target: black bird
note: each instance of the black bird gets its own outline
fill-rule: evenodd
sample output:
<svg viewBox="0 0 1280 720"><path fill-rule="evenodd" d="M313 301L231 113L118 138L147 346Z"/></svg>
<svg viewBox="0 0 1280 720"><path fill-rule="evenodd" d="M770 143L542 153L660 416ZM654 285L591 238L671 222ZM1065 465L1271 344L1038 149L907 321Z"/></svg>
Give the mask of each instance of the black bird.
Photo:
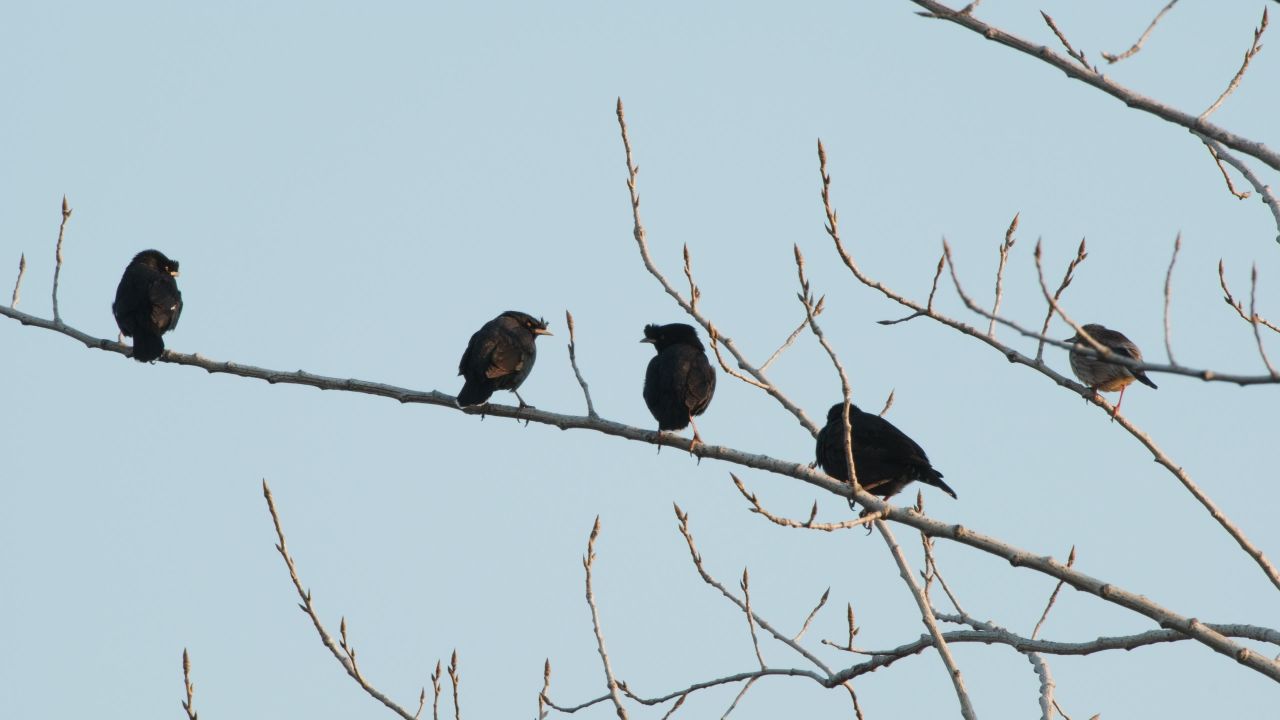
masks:
<svg viewBox="0 0 1280 720"><path fill-rule="evenodd" d="M1154 389L1158 388L1142 369L1129 368L1097 357L1091 357L1072 349L1069 357L1071 368L1080 381L1095 391L1110 392L1121 391L1113 413L1117 414L1123 399L1124 389L1136 379ZM1138 347L1123 334L1098 324L1087 324L1082 327L1093 339L1116 355L1142 361L1142 354ZM1095 349L1078 333L1065 340L1085 349Z"/></svg>
<svg viewBox="0 0 1280 720"><path fill-rule="evenodd" d="M175 279L179 274L179 262L167 257L156 249L139 252L125 270L117 289L112 311L122 334L134 338L133 358L141 362L149 362L160 358L164 351L163 334L176 327L184 304Z"/></svg>
<svg viewBox="0 0 1280 720"><path fill-rule="evenodd" d="M495 390L509 390L516 394L521 408L529 407L516 391L530 374L536 359L535 338L540 335L552 335L545 320L537 319L523 312L508 310L488 322L472 335L460 361L458 374L465 377L465 382L457 397L458 404L465 407L486 402Z"/></svg>
<svg viewBox="0 0 1280 720"><path fill-rule="evenodd" d="M694 436L691 446L702 442L692 416L703 414L708 406L715 391L716 375L694 328L688 324L674 323L665 325L650 324L645 326L643 343L654 344L657 354L648 363L643 390L643 397L652 415L658 422L660 431L677 430L693 425Z"/></svg>
<svg viewBox="0 0 1280 720"><path fill-rule="evenodd" d="M940 488L954 499L958 496L942 479L942 473L933 468L924 450L909 437L888 421L877 415L866 413L851 404L849 410L851 449L859 485L866 491L886 499L898 493L914 480ZM830 476L839 480L850 481L843 442L843 403L837 403L829 409L826 424L816 438L816 462Z"/></svg>

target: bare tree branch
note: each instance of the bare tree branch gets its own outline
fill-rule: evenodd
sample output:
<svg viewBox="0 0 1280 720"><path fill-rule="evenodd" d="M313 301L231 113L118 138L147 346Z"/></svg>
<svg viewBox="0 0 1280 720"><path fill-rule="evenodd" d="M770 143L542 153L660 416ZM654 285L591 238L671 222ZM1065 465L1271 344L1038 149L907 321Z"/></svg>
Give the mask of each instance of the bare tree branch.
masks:
<svg viewBox="0 0 1280 720"><path fill-rule="evenodd" d="M660 283L669 296L708 332L717 357L726 372L741 378L736 372L729 369L716 347L717 342L722 342L737 361L738 367L750 375L757 382L751 383L764 390L796 418L815 437L819 429L808 417L805 412L777 389L761 370L749 363L730 338L723 335L688 301L673 287L653 262L648 247L645 230L639 214L640 201L637 184L638 167L634 162L621 98L617 100L616 112L624 147L628 174L627 184L630 194L634 226L633 233L645 267Z"/></svg>
<svg viewBox="0 0 1280 720"><path fill-rule="evenodd" d="M1252 59L1262 48L1260 41L1268 26L1268 12L1265 6L1259 27L1254 30L1254 37L1250 49L1246 51L1240 68L1230 82L1228 86L1216 101L1211 105L1199 116L1199 120L1207 119L1210 115L1218 110L1225 101L1238 87Z"/></svg>
<svg viewBox="0 0 1280 720"><path fill-rule="evenodd" d="M585 582L586 598L590 611L599 654L603 665L609 697L613 703L619 720L627 720L628 715L623 704L617 681L613 672L607 651L605 647L605 640L593 591L591 570L595 559L594 544L600 532L600 520L598 515L589 537L586 555L583 560L586 578Z"/></svg>
<svg viewBox="0 0 1280 720"><path fill-rule="evenodd" d="M1164 289L1164 310L1163 314L1164 326L1164 341L1169 364L1177 365L1171 346L1171 330L1170 313L1172 278L1174 266L1181 247L1181 232L1176 235L1172 256L1166 274Z"/></svg>
<svg viewBox="0 0 1280 720"><path fill-rule="evenodd" d="M1040 44L1034 43L978 20L970 14L958 12L935 0L909 0L913 3L928 10L931 16L957 24L991 41L1004 45L1048 64L1064 72L1068 77L1082 81L1120 100L1130 107L1146 112L1168 122L1203 134L1227 146L1261 161L1276 170L1280 170L1280 154L1270 149L1264 144L1234 134L1199 117L1176 109L1120 85L1105 75L1077 67L1075 63Z"/></svg>
<svg viewBox="0 0 1280 720"><path fill-rule="evenodd" d="M1113 54L1105 52L1100 53L1102 56L1110 65L1128 58L1140 51L1143 45L1152 33L1161 19L1177 4L1178 0L1171 0L1164 8L1157 13L1147 28L1133 45L1127 50L1118 54Z"/></svg>
<svg viewBox="0 0 1280 720"><path fill-rule="evenodd" d="M63 262L63 242L66 225L72 213L65 195L63 196L61 210L61 221L56 244L55 259L55 270L52 288L52 307L53 321L56 326L62 324L58 302L58 295L60 272Z"/></svg>
<svg viewBox="0 0 1280 720"><path fill-rule="evenodd" d="M1074 272L1087 257L1086 240L1082 238L1078 247L1076 255L1069 263L1059 286L1053 295L1040 334L1043 338L1038 342L1036 360L1042 360L1045 343L1043 336L1047 335L1048 329L1059 300L1074 278ZM1038 269L1041 255L1041 241L1036 241L1035 256ZM1104 347L1090 338L1091 344L1100 351L1110 352ZM951 261L949 247L947 253L949 263ZM953 279L955 279L953 264Z"/></svg>
<svg viewBox="0 0 1280 720"><path fill-rule="evenodd" d="M1047 604L1039 620L1036 624L1031 635L1031 639L1036 639L1052 608L1064 583L1060 580L1051 594ZM1067 563L1067 567L1073 567L1076 557L1076 547L1073 545L1070 551Z"/></svg>
<svg viewBox="0 0 1280 720"><path fill-rule="evenodd" d="M599 417L594 408L587 384L583 378L576 362L576 351L575 328L574 319L570 311L566 310L566 318L569 334L568 352L572 368L579 384L583 391L587 407L588 417L595 418Z"/></svg>
<svg viewBox="0 0 1280 720"><path fill-rule="evenodd" d="M998 316L1003 293L1003 276L1009 253L1016 241L1014 234L1019 223L1020 213L1016 213L1005 234L1005 238L999 248L999 262L996 275L995 296L991 313L994 316ZM992 317L987 331L988 335L994 335L996 321ZM944 256L939 262L936 278L941 272Z"/></svg>
<svg viewBox="0 0 1280 720"><path fill-rule="evenodd" d="M1246 178L1259 194L1260 200L1270 209L1276 224L1278 233L1280 233L1280 201L1272 190L1270 186L1263 183L1247 164L1229 152L1215 141L1199 133L1195 133L1209 148L1216 159L1220 158L1230 164ZM1280 234L1278 234L1276 240L1280 243ZM1233 194L1240 196L1232 187Z"/></svg>
<svg viewBox="0 0 1280 720"><path fill-rule="evenodd" d="M1280 333L1280 326L1256 314L1245 314L1242 303L1234 298L1227 285L1225 278L1224 262L1220 260L1218 270L1220 285L1224 293L1224 301L1235 310L1242 319L1251 324L1257 323L1262 325L1275 332Z"/></svg>
<svg viewBox="0 0 1280 720"><path fill-rule="evenodd" d="M1087 71L1097 74L1097 69L1088 62L1083 51L1084 50L1076 51L1063 33L1058 27L1052 17L1045 12L1041 11L1042 18L1053 32L1067 51L1069 55L1082 65Z"/></svg>
<svg viewBox="0 0 1280 720"><path fill-rule="evenodd" d="M264 478L263 491L278 539L277 549L284 561L295 589L302 601L299 606L310 618L323 644L331 653L347 673L368 694L405 720L415 720L415 716L389 698L370 684L359 671L355 663L355 653L346 642L345 633L345 618L342 624L344 628L342 646L336 644L321 622L314 608L310 591L305 589L299 578L294 561L289 553L281 523L270 488Z"/></svg>
<svg viewBox="0 0 1280 720"><path fill-rule="evenodd" d="M10 307L15 309L20 299L20 288L25 272L26 266L25 253L21 253L20 258L19 267L17 277L12 295Z"/></svg>
<svg viewBox="0 0 1280 720"><path fill-rule="evenodd" d="M1256 263L1254 263L1251 273L1250 314L1250 320L1260 356L1265 366L1272 377L1280 379L1280 375L1272 365L1266 353L1260 332L1258 316L1256 310L1256 293L1258 273Z"/></svg>
<svg viewBox="0 0 1280 720"><path fill-rule="evenodd" d="M959 701L962 716L968 720L977 718L969 697L960 671L941 631L938 627L931 605L916 583L906 559L887 524L877 519L875 526L884 539L899 568L900 575L908 587L920 610L922 620L929 632L943 662L947 669Z"/></svg>
<svg viewBox="0 0 1280 720"><path fill-rule="evenodd" d="M784 342L760 367L761 372L765 371L783 352L791 346L803 331L808 323L807 314L805 319L788 337Z"/></svg>
<svg viewBox="0 0 1280 720"><path fill-rule="evenodd" d="M184 647L182 658L182 664L185 694L186 698L181 704L189 720L198 720L198 714L194 708L194 685L191 679L191 666L188 651Z"/></svg>

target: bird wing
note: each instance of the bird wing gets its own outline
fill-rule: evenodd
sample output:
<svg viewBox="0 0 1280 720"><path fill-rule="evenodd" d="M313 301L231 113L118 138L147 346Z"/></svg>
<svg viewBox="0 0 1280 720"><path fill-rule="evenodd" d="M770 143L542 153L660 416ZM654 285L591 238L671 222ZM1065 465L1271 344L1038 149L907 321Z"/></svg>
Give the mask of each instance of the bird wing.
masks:
<svg viewBox="0 0 1280 720"><path fill-rule="evenodd" d="M925 452L917 443L891 423L877 415L861 413L860 418L862 427L857 428L854 439L861 442L855 446L855 453L861 458L865 455L867 459L885 459L917 466L932 467Z"/></svg>
<svg viewBox="0 0 1280 720"><path fill-rule="evenodd" d="M695 351L695 355L688 364L686 384L687 388L686 403L691 415L701 414L707 407L714 393L716 385L716 374L704 352Z"/></svg>
<svg viewBox="0 0 1280 720"><path fill-rule="evenodd" d="M162 275L152 280L149 287L148 296L151 306L150 316L153 324L162 332L176 328L182 307L181 295L173 278L167 275Z"/></svg>
<svg viewBox="0 0 1280 720"><path fill-rule="evenodd" d="M493 338L491 342L487 343L487 366L484 373L486 377L491 378L501 377L518 373L524 367L527 356L519 346L511 337L504 333Z"/></svg>

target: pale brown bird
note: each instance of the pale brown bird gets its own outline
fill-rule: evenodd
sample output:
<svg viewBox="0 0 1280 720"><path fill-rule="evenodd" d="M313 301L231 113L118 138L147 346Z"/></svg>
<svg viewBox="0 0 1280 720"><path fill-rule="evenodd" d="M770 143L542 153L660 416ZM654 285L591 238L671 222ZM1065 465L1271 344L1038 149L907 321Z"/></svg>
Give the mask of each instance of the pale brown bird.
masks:
<svg viewBox="0 0 1280 720"><path fill-rule="evenodd" d="M1125 388L1136 379L1154 389L1158 387L1141 368L1131 368L1097 357L1092 357L1073 348L1069 356L1071 368L1079 380L1096 392L1121 392L1112 415L1118 414ZM1116 355L1138 361L1142 361L1142 354L1138 347L1122 333L1107 328L1099 324L1087 324L1082 327L1093 339ZM1078 333L1064 341L1076 344L1076 348L1095 349Z"/></svg>

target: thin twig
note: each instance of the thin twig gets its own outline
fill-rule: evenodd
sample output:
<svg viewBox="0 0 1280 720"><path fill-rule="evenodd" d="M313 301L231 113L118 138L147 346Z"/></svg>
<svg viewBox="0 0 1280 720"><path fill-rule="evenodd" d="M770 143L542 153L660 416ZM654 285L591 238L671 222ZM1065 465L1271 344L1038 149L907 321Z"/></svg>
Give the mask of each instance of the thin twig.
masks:
<svg viewBox="0 0 1280 720"><path fill-rule="evenodd" d="M746 604L730 592L709 573L703 564L701 556L697 549L689 527L688 515L677 505L673 505L679 523L679 530L686 541L695 567L703 581L718 591L741 610L747 611ZM789 647L825 673L830 674L832 670L820 659L793 639L776 630L768 621L753 612L753 619L756 625L767 632L776 639Z"/></svg>
<svg viewBox="0 0 1280 720"><path fill-rule="evenodd" d="M595 559L594 544L600 532L600 520L597 516L589 537L586 555L583 560L586 578L585 582L586 598L591 614L594 631L597 642L597 649L602 661L609 696L613 703L619 720L627 720L628 715L623 704L617 681L614 675L606 648L598 611L593 592L591 571Z"/></svg>
<svg viewBox="0 0 1280 720"><path fill-rule="evenodd" d="M1262 143L1237 135L1193 115L1167 105L1120 85L1104 74L1080 68L1073 58L1065 58L1044 45L1032 42L977 19L971 15L959 12L936 0L909 0L914 4L926 9L929 15L958 25L990 41L1000 44L1037 59L1062 71L1070 78L1081 81L1120 100L1130 107L1153 115L1165 121L1205 135L1229 147L1258 159L1276 170L1280 170L1280 153L1272 150Z"/></svg>
<svg viewBox="0 0 1280 720"><path fill-rule="evenodd" d="M1059 581L1051 595L1045 608L1031 635L1031 639L1036 639L1052 608L1064 583ZM1067 562L1067 567L1072 567L1076 559L1076 548L1073 544Z"/></svg>
<svg viewBox="0 0 1280 720"><path fill-rule="evenodd" d="M186 699L182 702L182 706L189 720L198 720L198 714L194 708L194 685L191 679L191 666L188 651L184 647L182 658L182 664L184 684Z"/></svg>
<svg viewBox="0 0 1280 720"><path fill-rule="evenodd" d="M725 712L721 717L721 720L726 720L746 693L752 686L758 678L750 678L744 685Z"/></svg>
<svg viewBox="0 0 1280 720"><path fill-rule="evenodd" d="M1075 270L1087 257L1086 240L1082 238L1075 257L1068 265L1060 285L1052 297L1041 331L1042 336L1046 335L1058 301L1073 279ZM1042 361L1045 342L1041 340L1038 344L1036 358L1037 362ZM1038 239L1036 246L1035 255L1038 268L1041 255L1041 243ZM1101 344L1093 343L1098 348L1102 348Z"/></svg>
<svg viewBox="0 0 1280 720"><path fill-rule="evenodd" d="M764 660L759 645L758 638L751 608L749 589L749 575L748 570L744 568L740 583L740 587L743 592L744 614L746 618L750 633L755 653L760 666L761 670L767 669L767 665Z"/></svg>
<svg viewBox="0 0 1280 720"><path fill-rule="evenodd" d="M455 712L455 720L461 720L459 695L460 677L458 655L456 648L451 655L451 660L447 670L451 682L453 703Z"/></svg>
<svg viewBox="0 0 1280 720"><path fill-rule="evenodd" d="M1216 158L1220 157L1240 172L1258 192L1260 200L1266 205L1272 214L1276 224L1278 233L1280 233L1280 200L1275 194L1270 186L1263 183L1247 164L1229 152L1220 144L1203 134L1194 133L1208 146ZM1280 234L1276 238L1280 243Z"/></svg>
<svg viewBox="0 0 1280 720"><path fill-rule="evenodd" d="M647 243L646 232L640 217L640 200L637 183L638 167L633 161L633 156L626 123L623 103L619 97L615 108L623 143L628 174L627 181L633 216L633 232L644 266L659 282L670 297L709 333L713 349L723 368L733 376L745 379L742 375L730 369L720 354L717 344L722 342L737 362L737 366L755 379L752 384L764 390L797 419L800 424L814 436L818 434L818 428L802 409L783 394L765 375L763 371L753 366L738 349L732 339L723 335L688 301L675 289L653 262Z"/></svg>
<svg viewBox="0 0 1280 720"><path fill-rule="evenodd" d="M1046 23L1057 37L1070 56L1076 60L1087 70L1097 73L1097 69L1088 63L1085 54L1083 50L1078 51L1074 49L1063 33L1058 27L1052 17L1041 10L1041 15Z"/></svg>
<svg viewBox="0 0 1280 720"><path fill-rule="evenodd" d="M1280 376L1272 365L1268 357L1261 337L1258 318L1256 310L1256 293L1258 274L1257 265L1255 262L1252 267L1251 276L1250 309L1250 320L1260 356L1271 376L1280 380Z"/></svg>
<svg viewBox="0 0 1280 720"><path fill-rule="evenodd" d="M1003 293L1003 275L1007 262L1009 253L1016 241L1015 233L1019 223L1020 213L1016 213L1006 231L1004 240L999 247L999 259L995 287L995 298L991 312L993 316L998 316ZM988 335L994 335L995 323L994 317L990 322L988 329ZM940 275L942 262L940 258L938 272Z"/></svg>
<svg viewBox="0 0 1280 720"><path fill-rule="evenodd" d="M433 685L433 720L439 720L439 701L442 689L441 683L441 679L443 675L442 667L442 663L438 660L430 679Z"/></svg>
<svg viewBox="0 0 1280 720"><path fill-rule="evenodd" d="M1181 247L1181 232L1176 235L1172 256L1166 274L1164 289L1164 311L1163 315L1164 329L1164 340L1169 364L1177 365L1171 346L1171 329L1170 312L1172 279L1174 267Z"/></svg>
<svg viewBox="0 0 1280 720"><path fill-rule="evenodd" d="M865 526L875 519L876 515L870 515L856 519L843 521L836 523L815 523L817 508L816 500L808 520L803 522L775 515L763 507L755 494L748 491L740 479L733 473L729 473L739 491L753 506L750 511L761 515L775 524L785 527L819 530L829 532Z"/></svg>
<svg viewBox="0 0 1280 720"><path fill-rule="evenodd" d="M1243 200L1251 196L1252 193L1248 191L1238 191L1223 163L1223 159L1213 145L1208 141L1202 140L1203 144L1210 153L1222 175L1230 193L1238 199Z"/></svg>
<svg viewBox="0 0 1280 720"><path fill-rule="evenodd" d="M806 618L801 628L798 632L792 639L797 642L800 641L809 628L811 623L818 613L825 605L829 598L831 588L827 588L814 608Z"/></svg>
<svg viewBox="0 0 1280 720"><path fill-rule="evenodd" d="M587 413L589 418L595 418L599 417L594 408L587 384L579 370L576 360L575 324L574 319L570 311L566 310L566 320L568 327L569 335L568 352L572 368L579 384L583 391L587 407Z"/></svg>
<svg viewBox="0 0 1280 720"><path fill-rule="evenodd" d="M18 273L14 288L12 295L10 308L15 308L19 302L20 298L20 288L25 272L26 266L25 253L21 253L20 258Z"/></svg>
<svg viewBox="0 0 1280 720"><path fill-rule="evenodd" d="M1228 86L1215 102L1206 109L1199 117L1199 121L1204 121L1213 113L1220 108L1225 101L1238 87L1252 59L1262 48L1260 41L1268 26L1268 9L1264 7L1260 25L1255 29L1252 45L1246 52L1241 66L1230 82Z"/></svg>
<svg viewBox="0 0 1280 720"><path fill-rule="evenodd" d="M938 626L930 604L915 581L906 559L887 524L878 520L874 526L879 530L896 562L903 580L907 585L920 610L922 619L949 674L959 701L962 716L968 720L974 720L976 715L965 687L962 675Z"/></svg>
<svg viewBox="0 0 1280 720"><path fill-rule="evenodd" d="M879 413L879 417L884 417L894 404L896 389L891 389L890 394L887 396L886 401Z"/></svg>
<svg viewBox="0 0 1280 720"><path fill-rule="evenodd" d="M699 301L702 294L693 277L691 267L691 256L687 243L683 247L684 273L688 281L689 289L690 306L693 310L697 311Z"/></svg>
<svg viewBox="0 0 1280 720"><path fill-rule="evenodd" d="M753 670L695 683L689 686L660 696L647 698L632 692L625 683L619 681L619 687L630 699L647 706L655 706L675 699L677 708L681 703L679 699L700 690L771 676L786 677L802 677L812 680L825 687L833 687L843 684L829 682L827 678L813 671L796 668L771 668L767 670ZM557 704L549 698L545 698L547 706L562 713L571 714L602 703L610 702L610 696L606 694L576 705L564 706Z"/></svg>
<svg viewBox="0 0 1280 720"><path fill-rule="evenodd" d="M56 246L55 258L56 262L52 290L52 306L53 322L57 325L62 325L58 302L58 295L60 272L63 262L63 242L66 225L72 213L65 195L63 196L61 210L61 219Z"/></svg>
<svg viewBox="0 0 1280 720"><path fill-rule="evenodd" d="M787 349L791 346L803 331L809 322L806 314L806 318L801 323L788 337L784 342L760 367L761 372L766 371L771 364Z"/></svg>
<svg viewBox="0 0 1280 720"><path fill-rule="evenodd" d="M549 688L551 673L551 665L548 657L544 663L544 684L538 696L538 720L545 720L549 713L546 710L546 700L549 696Z"/></svg>
<svg viewBox="0 0 1280 720"><path fill-rule="evenodd" d="M263 483L263 491L278 539L276 547L284 561L295 589L302 601L299 606L310 618L322 642L344 669L361 687L368 694L405 720L414 720L415 716L397 704L370 684L359 671L355 664L354 652L348 653L342 646L348 646L344 636L342 645L336 644L321 622L314 608L310 591L306 590L299 579L294 560L288 550L281 522L269 486L264 478Z"/></svg>
<svg viewBox="0 0 1280 720"><path fill-rule="evenodd" d="M800 298L809 316L811 329L828 355L841 381L843 403L841 438L848 481L856 494L861 489L852 455L851 401L852 394L851 385L848 376L837 354L814 319L816 315L808 282L804 272L804 259L798 245L794 245L794 252L801 289ZM831 176L827 169L827 158L824 145L819 138L817 145L820 175L822 184L821 193L825 218L824 229L837 245L841 245L837 210L832 206L830 193Z"/></svg>
<svg viewBox="0 0 1280 720"><path fill-rule="evenodd" d="M1163 9L1158 12L1147 28L1133 45L1127 50L1118 54L1113 54L1105 52L1100 53L1102 56L1110 65L1128 58L1140 51L1143 45L1154 30L1156 26L1163 16L1171 10L1178 0L1171 0Z"/></svg>
<svg viewBox="0 0 1280 720"><path fill-rule="evenodd" d="M1280 326L1256 314L1245 314L1242 303L1234 298L1227 285L1223 261L1220 259L1218 271L1221 287L1224 293L1224 301L1235 310L1240 317L1247 322L1254 323L1255 321L1275 332L1280 333Z"/></svg>

